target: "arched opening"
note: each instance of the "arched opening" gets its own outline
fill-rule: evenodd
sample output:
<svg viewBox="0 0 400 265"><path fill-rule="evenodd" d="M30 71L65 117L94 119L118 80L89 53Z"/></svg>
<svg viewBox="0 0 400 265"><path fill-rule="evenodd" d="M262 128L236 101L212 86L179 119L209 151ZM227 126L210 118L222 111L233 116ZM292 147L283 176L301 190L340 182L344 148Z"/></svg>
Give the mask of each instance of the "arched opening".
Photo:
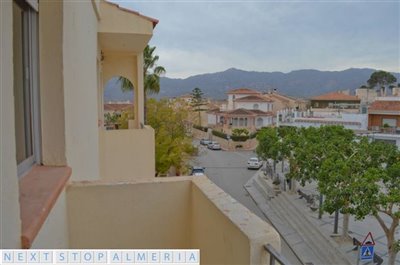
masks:
<svg viewBox="0 0 400 265"><path fill-rule="evenodd" d="M103 93L103 123L104 129L108 130L123 129L127 129L133 126L133 122L135 119L134 107L135 91L133 84L128 78L121 76L116 76L111 78L105 83Z"/></svg>
<svg viewBox="0 0 400 265"><path fill-rule="evenodd" d="M259 109L259 104L254 104L253 107L253 109Z"/></svg>
<svg viewBox="0 0 400 265"><path fill-rule="evenodd" d="M263 125L263 120L260 116L258 119L257 117L257 124L256 122L257 126L258 127L262 127Z"/></svg>

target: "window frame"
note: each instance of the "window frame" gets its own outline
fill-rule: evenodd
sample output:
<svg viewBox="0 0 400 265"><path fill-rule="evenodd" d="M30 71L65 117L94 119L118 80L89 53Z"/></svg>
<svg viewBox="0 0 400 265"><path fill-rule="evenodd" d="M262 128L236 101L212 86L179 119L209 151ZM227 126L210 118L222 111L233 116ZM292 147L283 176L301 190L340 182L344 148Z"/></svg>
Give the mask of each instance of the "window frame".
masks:
<svg viewBox="0 0 400 265"><path fill-rule="evenodd" d="M20 179L34 164L41 164L41 132L40 109L39 76L39 49L38 40L39 36L38 27L38 22L37 1L33 0L28 1L14 1L22 10L22 57L23 62L22 67L23 78L24 110L24 134L25 140L31 144L32 154L19 163L17 165L17 174ZM32 5L36 3L36 8Z"/></svg>

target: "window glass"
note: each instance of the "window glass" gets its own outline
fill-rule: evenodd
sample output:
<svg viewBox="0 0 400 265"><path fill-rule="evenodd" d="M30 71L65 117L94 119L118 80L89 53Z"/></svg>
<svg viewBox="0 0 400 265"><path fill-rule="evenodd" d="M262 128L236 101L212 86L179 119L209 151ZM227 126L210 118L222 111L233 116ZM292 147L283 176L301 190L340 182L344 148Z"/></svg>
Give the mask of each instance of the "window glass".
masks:
<svg viewBox="0 0 400 265"><path fill-rule="evenodd" d="M18 166L18 171L19 175L28 169L35 162L39 161L38 155L39 145L39 119L38 108L39 104L38 87L37 30L37 13L31 9L29 5L22 1L13 1L13 54L14 88L13 86L14 98L15 128L16 150L16 159Z"/></svg>

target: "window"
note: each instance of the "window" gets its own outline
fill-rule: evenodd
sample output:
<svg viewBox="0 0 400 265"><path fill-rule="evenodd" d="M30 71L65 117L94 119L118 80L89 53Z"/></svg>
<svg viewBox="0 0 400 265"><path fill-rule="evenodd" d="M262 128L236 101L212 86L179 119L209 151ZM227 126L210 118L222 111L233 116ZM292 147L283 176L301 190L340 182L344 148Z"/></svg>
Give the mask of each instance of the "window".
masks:
<svg viewBox="0 0 400 265"><path fill-rule="evenodd" d="M393 127L391 128L397 127L397 121L396 119L384 118L382 120L382 126L386 127L384 126Z"/></svg>
<svg viewBox="0 0 400 265"><path fill-rule="evenodd" d="M38 44L37 46L38 36L37 24L38 19L37 13L31 6L37 7L37 1L30 0L29 3L24 1L13 1L13 41L14 89L15 132L16 136L16 159L18 166L18 175L20 175L30 168L34 163L40 163L40 145L39 102L38 71Z"/></svg>
<svg viewBox="0 0 400 265"><path fill-rule="evenodd" d="M253 109L259 109L259 104L254 104L253 107Z"/></svg>

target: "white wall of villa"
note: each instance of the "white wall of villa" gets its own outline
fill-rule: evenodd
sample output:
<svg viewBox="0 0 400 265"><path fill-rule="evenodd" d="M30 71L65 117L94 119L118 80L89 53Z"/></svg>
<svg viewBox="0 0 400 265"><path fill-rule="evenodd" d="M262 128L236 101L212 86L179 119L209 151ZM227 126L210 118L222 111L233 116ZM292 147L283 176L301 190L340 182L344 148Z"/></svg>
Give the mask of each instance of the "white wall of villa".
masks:
<svg viewBox="0 0 400 265"><path fill-rule="evenodd" d="M272 102L265 102L259 101L261 102L236 102L235 105L235 109L243 108L244 109L257 109L266 112L272 111Z"/></svg>

